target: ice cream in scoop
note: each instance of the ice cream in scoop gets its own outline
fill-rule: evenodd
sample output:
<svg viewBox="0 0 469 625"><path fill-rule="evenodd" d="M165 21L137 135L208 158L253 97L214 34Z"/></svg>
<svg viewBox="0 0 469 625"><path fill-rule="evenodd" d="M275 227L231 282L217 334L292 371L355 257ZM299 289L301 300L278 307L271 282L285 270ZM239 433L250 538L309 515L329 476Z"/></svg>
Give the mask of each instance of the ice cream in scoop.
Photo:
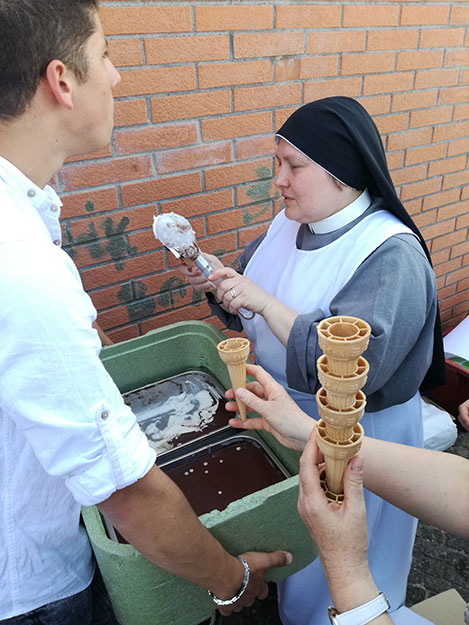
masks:
<svg viewBox="0 0 469 625"><path fill-rule="evenodd" d="M166 213L158 216L154 216L153 225L153 231L156 238L159 239L164 246L171 250L176 257L184 259L194 260L199 256L200 252L196 241L195 234L188 220L180 215L173 213Z"/></svg>

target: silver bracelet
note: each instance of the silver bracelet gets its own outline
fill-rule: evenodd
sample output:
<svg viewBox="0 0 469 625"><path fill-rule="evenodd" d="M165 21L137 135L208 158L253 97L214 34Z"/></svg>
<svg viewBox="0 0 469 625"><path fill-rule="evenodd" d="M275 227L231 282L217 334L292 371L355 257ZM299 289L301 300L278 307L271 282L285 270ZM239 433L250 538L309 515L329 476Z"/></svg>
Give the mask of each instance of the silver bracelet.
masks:
<svg viewBox="0 0 469 625"><path fill-rule="evenodd" d="M231 605L237 602L242 596L245 592L247 588L250 578L250 569L248 563L242 557L236 556L237 558L242 564L244 568L244 577L240 588L238 592L230 599L224 600L217 597L209 590L207 591L209 595L217 606L224 606Z"/></svg>

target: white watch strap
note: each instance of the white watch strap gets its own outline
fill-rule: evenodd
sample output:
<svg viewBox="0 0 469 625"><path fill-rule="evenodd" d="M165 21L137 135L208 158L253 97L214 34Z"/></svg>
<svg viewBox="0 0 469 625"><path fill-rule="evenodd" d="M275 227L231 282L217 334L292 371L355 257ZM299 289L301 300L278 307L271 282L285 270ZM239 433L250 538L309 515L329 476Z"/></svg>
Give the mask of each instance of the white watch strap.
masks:
<svg viewBox="0 0 469 625"><path fill-rule="evenodd" d="M329 607L329 617L333 625L365 625L385 612L391 607L386 596L382 591L376 598L358 607L343 613L339 614L333 607Z"/></svg>

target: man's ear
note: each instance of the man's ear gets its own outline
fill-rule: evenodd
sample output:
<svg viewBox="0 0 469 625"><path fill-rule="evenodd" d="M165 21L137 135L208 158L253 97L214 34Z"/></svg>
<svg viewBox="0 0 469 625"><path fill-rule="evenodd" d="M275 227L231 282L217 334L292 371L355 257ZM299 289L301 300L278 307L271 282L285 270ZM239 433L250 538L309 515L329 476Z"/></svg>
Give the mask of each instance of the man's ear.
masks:
<svg viewBox="0 0 469 625"><path fill-rule="evenodd" d="M58 60L52 60L47 67L46 71L45 78L53 95L58 103L64 106L69 110L73 109L72 89L74 81L76 80L73 72L65 66L63 62Z"/></svg>

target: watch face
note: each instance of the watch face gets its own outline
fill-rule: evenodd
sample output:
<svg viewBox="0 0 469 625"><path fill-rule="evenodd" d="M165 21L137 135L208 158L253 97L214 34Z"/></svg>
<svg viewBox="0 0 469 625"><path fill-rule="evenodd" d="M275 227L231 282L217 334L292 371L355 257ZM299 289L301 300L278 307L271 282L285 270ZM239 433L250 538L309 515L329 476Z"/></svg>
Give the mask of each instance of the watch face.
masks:
<svg viewBox="0 0 469 625"><path fill-rule="evenodd" d="M330 621L332 625L340 625L335 617L338 614L337 611L333 606L329 606L328 609L328 614Z"/></svg>

